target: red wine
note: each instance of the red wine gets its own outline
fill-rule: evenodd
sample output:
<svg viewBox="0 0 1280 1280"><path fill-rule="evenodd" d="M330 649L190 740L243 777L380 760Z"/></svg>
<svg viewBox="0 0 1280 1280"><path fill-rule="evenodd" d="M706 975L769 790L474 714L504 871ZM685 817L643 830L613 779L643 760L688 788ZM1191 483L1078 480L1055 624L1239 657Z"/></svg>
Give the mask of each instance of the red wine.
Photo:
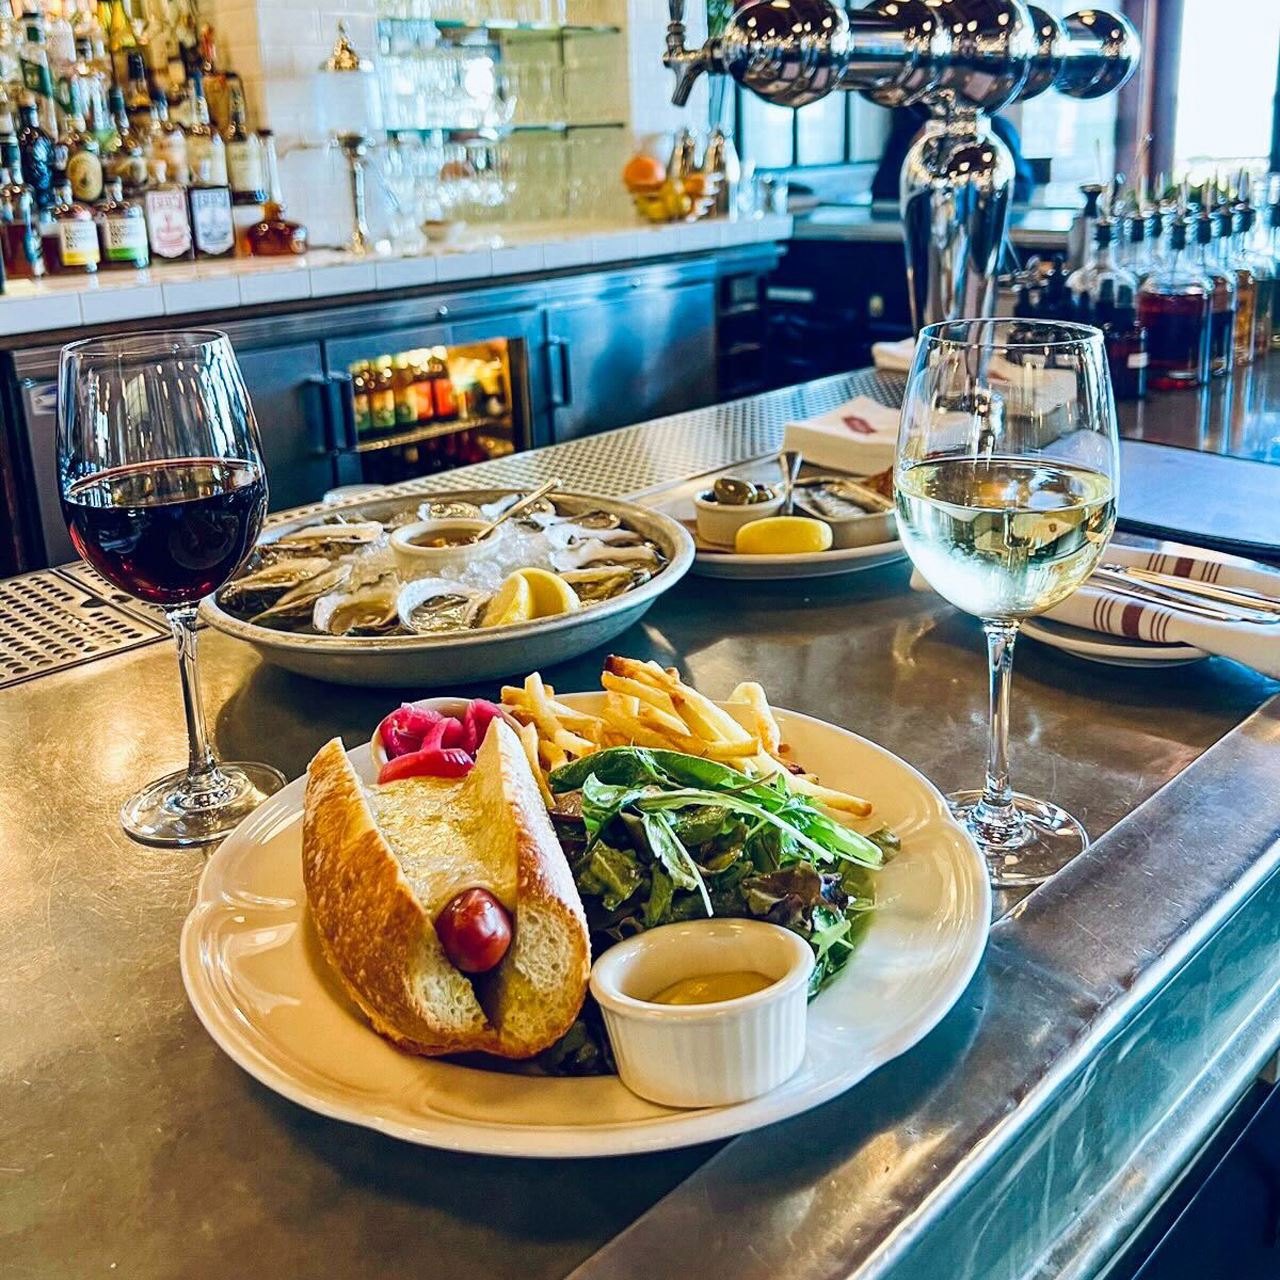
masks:
<svg viewBox="0 0 1280 1280"><path fill-rule="evenodd" d="M252 549L266 510L267 487L260 469L243 461L197 458L137 465L105 471L73 484L63 497L63 509L73 543L81 555L114 585L142 600L163 606L196 603L228 580Z"/></svg>

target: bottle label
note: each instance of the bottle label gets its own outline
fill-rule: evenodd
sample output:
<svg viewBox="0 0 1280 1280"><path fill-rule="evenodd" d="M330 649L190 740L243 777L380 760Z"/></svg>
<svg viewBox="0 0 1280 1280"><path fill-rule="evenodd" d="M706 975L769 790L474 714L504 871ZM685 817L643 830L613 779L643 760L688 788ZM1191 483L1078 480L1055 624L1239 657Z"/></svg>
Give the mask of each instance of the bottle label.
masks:
<svg viewBox="0 0 1280 1280"><path fill-rule="evenodd" d="M221 255L229 253L234 248L235 236L229 191L224 187L207 189L193 188L190 193L193 232L197 251L207 255Z"/></svg>
<svg viewBox="0 0 1280 1280"><path fill-rule="evenodd" d="M77 200L93 203L100 199L103 191L103 169L100 156L88 150L80 150L69 156L66 169L68 180L71 184L73 193Z"/></svg>
<svg viewBox="0 0 1280 1280"><path fill-rule="evenodd" d="M1149 357L1146 351L1136 352L1129 355L1126 362L1129 369L1138 370L1148 367Z"/></svg>
<svg viewBox="0 0 1280 1280"><path fill-rule="evenodd" d="M146 227L143 218L112 216L105 219L104 230L105 259L110 262L135 263L145 264L148 258L148 247Z"/></svg>
<svg viewBox="0 0 1280 1280"><path fill-rule="evenodd" d="M20 62L23 85L32 93L45 98L52 98L54 94L53 83L49 67L46 63L34 62L23 59Z"/></svg>
<svg viewBox="0 0 1280 1280"><path fill-rule="evenodd" d="M161 189L148 192L146 196L146 214L152 251L156 256L166 258L179 258L188 254L192 246L191 227L183 194L180 189Z"/></svg>
<svg viewBox="0 0 1280 1280"><path fill-rule="evenodd" d="M58 235L62 265L69 267L96 265L101 258L95 225L91 220L74 219L58 222Z"/></svg>
<svg viewBox="0 0 1280 1280"><path fill-rule="evenodd" d="M260 196L266 189L266 176L260 147L254 140L233 143L227 147L226 156L231 188L237 194Z"/></svg>

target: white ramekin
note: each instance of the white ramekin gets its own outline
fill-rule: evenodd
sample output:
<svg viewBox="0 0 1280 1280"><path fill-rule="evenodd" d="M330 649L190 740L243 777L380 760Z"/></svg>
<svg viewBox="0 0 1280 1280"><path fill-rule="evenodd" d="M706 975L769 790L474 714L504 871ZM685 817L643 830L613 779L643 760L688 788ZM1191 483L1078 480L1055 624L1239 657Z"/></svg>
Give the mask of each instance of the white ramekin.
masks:
<svg viewBox="0 0 1280 1280"><path fill-rule="evenodd" d="M589 986L601 1007L622 1083L639 1096L666 1106L691 1108L730 1105L763 1094L785 1082L800 1067L805 1051L807 988L814 961L809 943L790 930L761 921L738 919L706 919L665 926L641 933L607 950L594 965ZM769 987L739 999L699 1005L675 1006L652 1003L650 997L684 978L743 970L756 971L775 980Z"/></svg>
<svg viewBox="0 0 1280 1280"><path fill-rule="evenodd" d="M717 502L707 496L708 492L695 495L694 504L698 535L707 543L733 548L737 531L743 525L749 522L779 514L784 504L784 496L776 492L774 497L765 501L737 505Z"/></svg>
<svg viewBox="0 0 1280 1280"><path fill-rule="evenodd" d="M481 542L457 546L429 547L414 545L410 539L421 535L447 530L462 530L475 534L487 527L490 522L485 520L449 517L422 521L396 529L391 536L390 543L402 578L409 580L437 575L445 568L460 568L475 559L488 555L506 531L506 526L501 526Z"/></svg>

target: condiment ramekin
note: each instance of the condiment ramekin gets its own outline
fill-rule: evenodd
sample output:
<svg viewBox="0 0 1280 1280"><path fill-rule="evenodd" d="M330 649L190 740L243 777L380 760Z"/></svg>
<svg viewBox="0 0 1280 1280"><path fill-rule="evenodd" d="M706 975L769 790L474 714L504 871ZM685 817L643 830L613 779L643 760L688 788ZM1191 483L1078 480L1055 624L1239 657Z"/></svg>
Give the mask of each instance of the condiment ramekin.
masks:
<svg viewBox="0 0 1280 1280"><path fill-rule="evenodd" d="M710 496L711 490L695 495L694 504L698 535L704 542L729 548L733 547L737 531L743 524L780 513L784 502L783 494L777 493L771 498L760 502L737 504L729 504L716 501Z"/></svg>
<svg viewBox="0 0 1280 1280"><path fill-rule="evenodd" d="M808 943L794 932L759 920L706 919L664 926L638 934L607 950L595 964L590 979L591 992L601 1008L622 1083L640 1097L666 1106L688 1108L731 1105L771 1091L795 1073L804 1058L808 983L815 959ZM774 979L770 986L741 998L707 1004L676 1006L653 1003L651 997L684 978L747 970Z"/></svg>
<svg viewBox="0 0 1280 1280"><path fill-rule="evenodd" d="M459 568L477 558L488 554L505 532L505 526L501 526L481 542L455 546L427 547L413 544L412 538L459 529L476 535L490 524L488 520L446 517L422 521L396 529L391 535L390 543L401 576L406 580L437 575L446 568Z"/></svg>

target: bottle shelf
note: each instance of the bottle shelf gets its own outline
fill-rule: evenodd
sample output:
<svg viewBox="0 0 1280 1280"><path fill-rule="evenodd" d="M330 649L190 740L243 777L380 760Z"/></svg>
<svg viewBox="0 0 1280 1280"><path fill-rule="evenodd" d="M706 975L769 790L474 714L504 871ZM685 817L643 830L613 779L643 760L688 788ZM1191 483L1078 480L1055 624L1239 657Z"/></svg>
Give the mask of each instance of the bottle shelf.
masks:
<svg viewBox="0 0 1280 1280"><path fill-rule="evenodd" d="M387 429L388 435L363 435L355 447L355 453L367 453L414 444L461 432L475 430L512 429L512 419L508 414L498 417L462 418L445 421L433 421L415 424L406 424L403 430Z"/></svg>
<svg viewBox="0 0 1280 1280"><path fill-rule="evenodd" d="M386 16L378 19L379 26L391 30L410 30L425 31L432 27L441 32L485 32L503 35L539 37L620 34L620 26L605 24L566 24L546 22L520 22L504 19L477 21L453 19L410 18Z"/></svg>
<svg viewBox="0 0 1280 1280"><path fill-rule="evenodd" d="M491 141L515 133L564 133L591 130L622 129L626 122L611 120L585 123L561 121L509 124L497 127L429 126L400 126L388 127L386 132L395 138L402 135L428 137L435 134L444 134L449 140L460 141L472 140Z"/></svg>

